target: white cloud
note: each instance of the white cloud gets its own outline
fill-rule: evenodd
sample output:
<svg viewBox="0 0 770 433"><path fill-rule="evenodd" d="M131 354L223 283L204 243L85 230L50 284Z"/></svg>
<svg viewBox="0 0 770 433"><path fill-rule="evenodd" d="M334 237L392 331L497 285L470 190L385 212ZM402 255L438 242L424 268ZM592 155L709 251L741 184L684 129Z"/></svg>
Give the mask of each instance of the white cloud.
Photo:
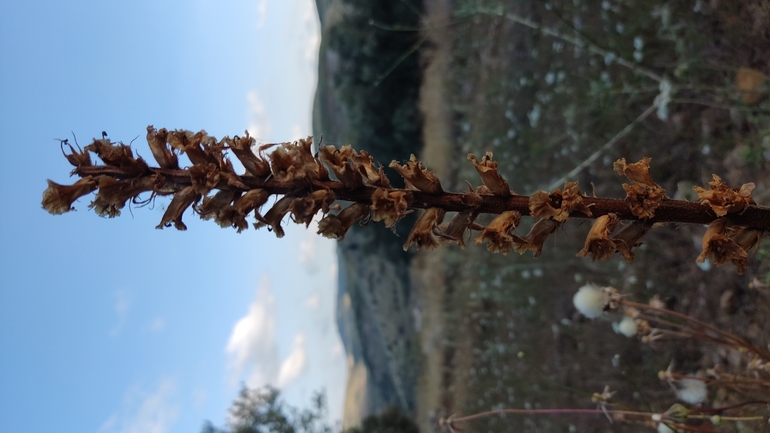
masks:
<svg viewBox="0 0 770 433"><path fill-rule="evenodd" d="M99 433L165 433L169 431L179 416L179 407L171 402L171 397L175 390L175 385L172 379L166 379L161 382L156 390L149 394L136 385L127 391L120 409L109 417L99 429Z"/></svg>
<svg viewBox="0 0 770 433"><path fill-rule="evenodd" d="M126 323L128 314L130 310L133 300L129 293L124 290L119 290L115 292L115 300L114 310L117 317L117 323L109 332L110 336L115 336L119 335Z"/></svg>
<svg viewBox="0 0 770 433"><path fill-rule="evenodd" d="M306 298L304 305L309 308L313 310L317 310L320 306L321 300L321 293L318 291L313 292L308 298Z"/></svg>
<svg viewBox="0 0 770 433"><path fill-rule="evenodd" d="M247 93L247 97L249 109L248 116L248 130L250 135L258 139L269 141L272 129L272 125L266 111L265 107L256 90L252 90Z"/></svg>
<svg viewBox="0 0 770 433"><path fill-rule="evenodd" d="M315 274L318 270L318 263L317 259L318 251L318 240L319 236L316 234L317 230L317 224L314 219L311 223L312 228L309 228L299 246L300 253L298 258L300 263L309 274Z"/></svg>
<svg viewBox="0 0 770 433"><path fill-rule="evenodd" d="M299 378L306 369L307 365L306 340L304 332L299 332L294 338L292 351L282 364L279 372L277 386L280 388L284 388Z"/></svg>
<svg viewBox="0 0 770 433"><path fill-rule="evenodd" d="M261 0L257 5L257 20L256 27L259 28L263 27L266 22L267 18L267 10L268 0Z"/></svg>
<svg viewBox="0 0 770 433"><path fill-rule="evenodd" d="M300 8L302 8L301 15L302 28L304 29L305 47L304 58L316 65L319 52L320 40L321 40L319 19L315 0L301 0Z"/></svg>
<svg viewBox="0 0 770 433"><path fill-rule="evenodd" d="M236 381L246 372L249 376L248 383L254 386L260 386L267 383L273 383L279 371L279 360L278 349L275 339L275 301L270 289L270 278L265 275L260 283L254 300L249 307L247 314L235 323L225 350L230 358L230 367Z"/></svg>
<svg viewBox="0 0 770 433"><path fill-rule="evenodd" d="M155 332L159 332L165 329L166 325L166 320L162 317L156 317L150 322L149 327L150 330Z"/></svg>

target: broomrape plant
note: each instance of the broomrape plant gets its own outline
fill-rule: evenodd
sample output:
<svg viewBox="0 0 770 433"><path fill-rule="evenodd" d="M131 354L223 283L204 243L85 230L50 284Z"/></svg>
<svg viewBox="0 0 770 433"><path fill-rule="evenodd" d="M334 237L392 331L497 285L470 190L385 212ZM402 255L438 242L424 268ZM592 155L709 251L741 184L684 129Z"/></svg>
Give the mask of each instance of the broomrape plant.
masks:
<svg viewBox="0 0 770 433"><path fill-rule="evenodd" d="M319 212L318 234L341 241L354 223L382 222L388 229L416 209L423 209L403 246L430 249L455 243L463 249L468 239L494 253L531 252L538 258L547 239L572 218L595 220L577 256L608 261L617 252L630 264L634 259L634 249L647 232L667 223L708 224L697 261L720 265L730 261L741 274L747 270L749 256L770 229L770 208L757 205L752 198L753 182L735 188L725 185L716 173L707 188L695 186L698 203L671 199L650 176L650 157L630 164L623 157L614 163L614 170L628 180L625 198L606 198L585 195L575 181L567 181L562 189L536 192L530 196L517 195L500 173L490 151L481 157L467 155L482 183L463 192L445 192L438 178L413 156L403 164L393 160L389 165L404 179L405 188L393 188L383 169L365 150L358 151L347 145L340 148L319 143L314 154L312 137L294 142L260 145L248 134L218 140L203 131L157 129L148 125L146 138L157 167L152 167L128 145L112 142L104 135L82 149L62 140L61 151L79 178L72 186L49 181L42 199L43 208L54 215L69 212L77 199L96 192L89 206L101 217L117 217L128 202L142 207L160 196L172 197L156 229L173 226L186 231L182 217L189 207L204 220L214 220L220 227L242 230L266 227L283 238L285 217L307 226ZM622 317L615 325L615 331L649 344L672 339L693 338L718 344L745 354L748 373L735 374L715 368L702 375L686 375L669 370L660 373L685 403L696 404L705 400L709 384L769 394L770 348L760 348L715 327L668 309L655 297L647 304L628 301L615 288L582 287L573 298L576 308L589 319L613 313ZM703 427L686 426L687 420L707 418L715 425L728 420L744 421L767 420L767 416L722 416L723 412L768 402L752 399L734 406L711 409L688 409L678 404L660 414L622 410L607 403L611 394L608 390L599 395L600 409L501 410L464 417L450 417L442 421L452 431L456 424L480 417L503 414L603 413L610 419L648 423L662 431L684 430L713 431ZM537 220L527 234L514 233L525 215ZM239 175L227 155L230 150L246 170ZM496 215L487 226L475 222L480 213ZM178 156L185 153L192 165L181 168ZM266 212L262 211L272 196L279 197ZM92 162L92 153L101 160L101 165Z"/></svg>

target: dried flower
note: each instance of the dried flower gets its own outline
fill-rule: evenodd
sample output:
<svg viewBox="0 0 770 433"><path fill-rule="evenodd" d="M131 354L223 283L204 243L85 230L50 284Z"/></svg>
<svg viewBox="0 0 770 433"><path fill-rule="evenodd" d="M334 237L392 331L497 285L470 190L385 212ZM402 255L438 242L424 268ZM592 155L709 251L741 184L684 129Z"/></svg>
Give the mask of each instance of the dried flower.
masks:
<svg viewBox="0 0 770 433"><path fill-rule="evenodd" d="M354 223L370 214L371 210L369 205L362 203L354 203L344 209L336 215L328 215L319 221L318 226L318 234L328 238L342 240L347 232Z"/></svg>
<svg viewBox="0 0 770 433"><path fill-rule="evenodd" d="M487 249L491 252L496 253L500 252L506 254L512 250L513 246L513 240L512 233L518 225L521 219L521 214L516 211L505 211L492 220L490 223L474 241L474 244L481 244L484 240L488 240Z"/></svg>
<svg viewBox="0 0 770 433"><path fill-rule="evenodd" d="M649 171L651 158L645 158L633 164L627 164L625 158L621 158L615 162L613 166L615 171L620 175L626 176L632 183L622 185L627 194L626 200L632 213L639 218L646 219L653 217L657 208L666 197L665 190L655 183L651 178Z"/></svg>
<svg viewBox="0 0 770 433"><path fill-rule="evenodd" d="M514 248L518 253L522 254L527 251L534 251L534 257L536 258L540 256L544 243L550 234L554 233L561 225L561 223L551 219L541 219L532 227L527 235L523 238L512 234Z"/></svg>
<svg viewBox="0 0 770 433"><path fill-rule="evenodd" d="M205 196L214 188L219 184L220 178L219 171L216 164L212 163L207 164L200 164L192 166L188 170L192 183L192 185L197 193Z"/></svg>
<svg viewBox="0 0 770 433"><path fill-rule="evenodd" d="M408 209L411 201L411 196L408 191L404 191L398 190L392 191L385 188L377 188L371 197L372 203L371 208L373 221L384 221L386 227L391 227L400 219L413 211Z"/></svg>
<svg viewBox="0 0 770 433"><path fill-rule="evenodd" d="M378 170L374 168L374 162L372 157L367 151L361 151L360 154L354 154L349 160L351 163L354 171L358 172L365 184L372 187L389 188L391 187L389 180L385 175L381 165Z"/></svg>
<svg viewBox="0 0 770 433"><path fill-rule="evenodd" d="M709 183L710 189L708 190L698 186L692 186L697 193L701 204L709 205L717 216L721 217L729 213L742 212L747 206L756 204L751 195L752 192L755 187L755 183L747 183L743 185L738 189L732 189L725 185L717 174L712 174L713 180Z"/></svg>
<svg viewBox="0 0 770 433"><path fill-rule="evenodd" d="M473 228L475 219L477 215L476 210L468 210L470 211L459 212L455 214L449 222L440 225L433 231L438 237L438 242L442 245L448 245L453 243L457 244L463 249L465 246L463 238L467 230Z"/></svg>
<svg viewBox="0 0 770 433"><path fill-rule="evenodd" d="M288 196L284 196L275 203L271 209L267 212L262 220L258 219L258 222L253 226L257 229L268 225L270 230L274 231L277 238L281 238L285 236L285 233L281 225L281 222L284 216L290 211L292 202L297 199Z"/></svg>
<svg viewBox="0 0 770 433"><path fill-rule="evenodd" d="M615 245L616 250L624 257L627 263L632 263L635 255L631 250L640 244L639 241L653 225L653 224L645 220L638 220L632 222L621 229L612 239Z"/></svg>
<svg viewBox="0 0 770 433"><path fill-rule="evenodd" d="M82 178L72 185L61 185L50 180L47 180L48 184L48 188L43 192L42 205L45 210L54 215L61 214L74 210L72 204L79 198L94 191L97 187L96 179L89 176Z"/></svg>
<svg viewBox="0 0 770 433"><path fill-rule="evenodd" d="M148 176L120 181L108 176L99 176L98 191L94 200L89 207L94 209L99 216L112 218L120 215L120 210L124 207L127 200L134 198L145 192L153 191L162 180L158 175Z"/></svg>
<svg viewBox="0 0 770 433"><path fill-rule="evenodd" d="M226 137L223 139L245 168L246 172L258 178L267 178L271 173L270 166L266 159L254 154L252 148L255 144L255 139L250 136L248 131L245 131L245 137L236 136L232 138Z"/></svg>
<svg viewBox="0 0 770 433"><path fill-rule="evenodd" d="M550 194L544 191L538 191L530 196L529 203L530 214L535 218L550 218L562 222L567 220L571 212L576 211L580 212L590 217L592 214L588 206L583 203L583 196L580 190L577 182L565 182L564 190L557 189Z"/></svg>
<svg viewBox="0 0 770 433"><path fill-rule="evenodd" d="M216 215L215 220L221 227L235 227L239 233L248 228L248 224L244 218L254 210L256 219L255 228L259 228L269 223L260 215L259 210L267 201L270 195L268 191L264 189L254 189L247 192L235 200L232 206L225 207Z"/></svg>
<svg viewBox="0 0 770 433"><path fill-rule="evenodd" d="M406 242L403 247L405 251L413 244L416 244L418 249L423 247L427 250L434 250L439 244L432 234L434 230L443 220L445 212L442 208L429 208L424 211L418 219L408 237Z"/></svg>
<svg viewBox="0 0 770 433"><path fill-rule="evenodd" d="M730 260L736 266L738 274L742 274L748 269L747 256L747 252L738 244L726 235L726 228L727 220L723 217L712 222L708 227L703 239L703 250L696 260L700 263L703 262L708 258L716 265L720 265Z"/></svg>
<svg viewBox="0 0 770 433"><path fill-rule="evenodd" d="M590 254L592 261L603 260L609 260L616 250L615 242L608 235L614 230L618 223L618 216L612 213L598 217L595 221L587 236L584 247L581 251L577 253L577 257L583 257Z"/></svg>
<svg viewBox="0 0 770 433"><path fill-rule="evenodd" d="M487 152L479 162L474 154L468 154L468 160L472 162L476 170L480 176L483 183L491 194L501 197L507 197L511 196L511 191L509 185L497 170L498 162L492 160L493 155L492 152Z"/></svg>
<svg viewBox="0 0 770 433"><path fill-rule="evenodd" d="M335 195L331 190L321 189L315 191L304 197L298 198L292 202L290 209L295 222L299 224L303 223L308 227L314 216L320 210L326 215L329 211L330 207L335 200Z"/></svg>
<svg viewBox="0 0 770 433"><path fill-rule="evenodd" d="M346 187L353 188L357 188L363 185L362 174L351 165L351 159L359 154L349 145L346 145L339 149L334 146L329 145L320 149L320 159L330 167L336 176ZM371 158L368 160L371 162Z"/></svg>
<svg viewBox="0 0 770 433"><path fill-rule="evenodd" d="M165 127L157 131L152 124L147 127L147 134L146 138L153 156L161 168L168 169L177 169L179 168L177 155L167 146L168 132Z"/></svg>
<svg viewBox="0 0 770 433"><path fill-rule="evenodd" d="M195 191L194 186L187 186L175 194L173 198L156 229L162 229L165 227L170 227L172 223L176 229L183 231L188 229L182 221L182 215L187 208L200 200L201 195Z"/></svg>
<svg viewBox="0 0 770 433"><path fill-rule="evenodd" d="M424 168L420 162L416 158L414 154L412 154L409 161L404 166L400 165L397 161L393 160L389 166L397 171L405 180L407 188L435 194L439 194L443 192L440 182L434 173Z"/></svg>

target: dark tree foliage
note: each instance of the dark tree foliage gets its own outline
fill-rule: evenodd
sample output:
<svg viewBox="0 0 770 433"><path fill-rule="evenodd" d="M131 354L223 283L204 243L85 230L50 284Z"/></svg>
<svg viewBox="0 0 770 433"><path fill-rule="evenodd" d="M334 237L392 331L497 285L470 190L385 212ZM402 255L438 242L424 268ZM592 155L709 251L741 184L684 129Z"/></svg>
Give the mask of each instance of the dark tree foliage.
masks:
<svg viewBox="0 0 770 433"><path fill-rule="evenodd" d="M392 29L418 29L423 6L421 0L344 0L346 7L344 17L329 29L329 46L339 54L339 72L335 77L335 85L338 96L347 110L357 147L369 150L379 162L402 158L420 147L422 119L418 106L419 89L421 80L418 48L421 42L420 31L398 31Z"/></svg>
<svg viewBox="0 0 770 433"><path fill-rule="evenodd" d="M327 424L326 395L322 392L314 394L310 409L300 409L286 404L280 398L280 391L269 386L251 389L244 385L230 409L230 419L226 428L215 427L209 420L204 423L201 433L330 433L336 430ZM381 414L365 418L360 426L348 429L343 433L419 433L417 425L396 408L390 408Z"/></svg>
<svg viewBox="0 0 770 433"><path fill-rule="evenodd" d="M226 428L217 428L209 420L204 423L201 433L332 433L332 428L326 424L326 395L322 392L316 393L313 398L311 408L302 410L285 404L279 397L280 393L277 389L267 386L256 389L251 389L244 385L230 409L230 419Z"/></svg>

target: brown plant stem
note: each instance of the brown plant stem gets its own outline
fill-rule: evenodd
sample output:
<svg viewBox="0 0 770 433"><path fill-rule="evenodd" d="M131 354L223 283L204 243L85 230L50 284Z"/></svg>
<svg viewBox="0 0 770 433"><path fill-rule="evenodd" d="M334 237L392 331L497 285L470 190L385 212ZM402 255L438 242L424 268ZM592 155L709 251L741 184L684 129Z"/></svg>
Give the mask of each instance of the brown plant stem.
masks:
<svg viewBox="0 0 770 433"><path fill-rule="evenodd" d="M654 307L649 305L630 301L622 300L620 303L625 306L672 316L683 320L702 329L708 330L740 347L752 352L765 359L770 359L770 352L756 347L738 337L686 315L681 313L666 309Z"/></svg>
<svg viewBox="0 0 770 433"><path fill-rule="evenodd" d="M528 196L513 195L506 197L483 195L480 202L469 194L461 193L450 193L432 194L420 191L409 190L411 207L424 209L432 207L437 207L449 212L460 212L474 209L480 213L499 214L506 211L514 210L524 215L530 215ZM305 196L307 192L319 189L330 189L338 200L369 203L376 188L363 186L356 188L345 187L341 182L312 180L303 185L278 181L273 178L264 180L249 176L237 176L239 181L250 188L263 188L274 194L284 194L292 196ZM703 224L708 224L718 218L709 206L687 201L664 199L649 222L673 222ZM592 214L590 217L579 211L572 212L569 217L578 218L594 218L614 212L620 220L639 220L631 213L627 202L623 199L584 197L583 201L590 209ZM753 204L740 213L729 214L725 217L734 225L770 232L770 208ZM136 178L135 174L128 170L113 166L80 166L73 171L80 176L96 176L105 175L120 179ZM151 167L146 175L162 174L169 186L181 188L192 184L188 169L164 169Z"/></svg>

